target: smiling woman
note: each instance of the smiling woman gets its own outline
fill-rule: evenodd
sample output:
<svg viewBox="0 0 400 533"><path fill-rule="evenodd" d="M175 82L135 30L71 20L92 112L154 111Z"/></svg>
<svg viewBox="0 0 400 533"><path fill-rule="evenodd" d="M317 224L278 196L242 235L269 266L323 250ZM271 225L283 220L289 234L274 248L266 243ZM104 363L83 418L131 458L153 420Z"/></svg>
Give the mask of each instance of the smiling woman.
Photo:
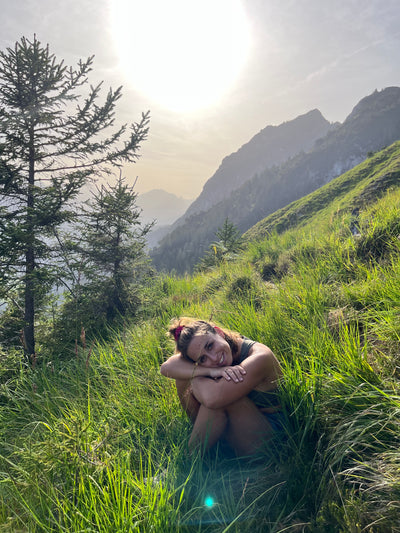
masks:
<svg viewBox="0 0 400 533"><path fill-rule="evenodd" d="M171 323L168 331L175 342L175 353L162 364L160 370L163 375L175 380L178 396L182 406L194 424L188 445L192 451L211 449L218 441L226 442L239 456L252 456L263 451L275 432L282 434L283 428L277 391L282 372L278 361L270 349L263 344L243 337L239 333L226 330L210 322L182 317Z"/></svg>
<svg viewBox="0 0 400 533"><path fill-rule="evenodd" d="M110 0L112 33L122 68L134 87L153 101L166 108L177 111L191 111L203 108L214 103L229 90L243 67L250 47L250 34L247 19L240 0Z"/></svg>

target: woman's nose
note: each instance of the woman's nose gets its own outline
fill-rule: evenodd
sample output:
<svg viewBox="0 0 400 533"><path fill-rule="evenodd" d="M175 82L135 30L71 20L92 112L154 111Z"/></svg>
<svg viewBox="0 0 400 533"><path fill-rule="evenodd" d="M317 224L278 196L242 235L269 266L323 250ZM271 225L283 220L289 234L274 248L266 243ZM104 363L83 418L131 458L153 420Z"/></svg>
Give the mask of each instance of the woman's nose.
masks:
<svg viewBox="0 0 400 533"><path fill-rule="evenodd" d="M208 356L210 359L211 360L214 362L216 361L217 357L216 353L212 352L209 352Z"/></svg>

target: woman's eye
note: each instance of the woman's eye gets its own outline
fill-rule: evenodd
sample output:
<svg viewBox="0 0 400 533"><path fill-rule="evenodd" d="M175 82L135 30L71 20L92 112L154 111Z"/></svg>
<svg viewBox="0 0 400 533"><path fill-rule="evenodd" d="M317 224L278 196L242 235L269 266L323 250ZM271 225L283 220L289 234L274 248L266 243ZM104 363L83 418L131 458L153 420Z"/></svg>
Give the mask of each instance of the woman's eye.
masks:
<svg viewBox="0 0 400 533"><path fill-rule="evenodd" d="M205 361L205 356L201 356L199 359L199 363L204 363Z"/></svg>

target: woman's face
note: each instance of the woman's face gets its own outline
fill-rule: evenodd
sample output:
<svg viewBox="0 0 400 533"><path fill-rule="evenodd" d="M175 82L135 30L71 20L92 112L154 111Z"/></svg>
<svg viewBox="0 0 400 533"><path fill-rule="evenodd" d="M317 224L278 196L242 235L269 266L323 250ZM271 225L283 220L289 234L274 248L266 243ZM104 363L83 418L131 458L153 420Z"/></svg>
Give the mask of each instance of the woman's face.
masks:
<svg viewBox="0 0 400 533"><path fill-rule="evenodd" d="M214 367L231 366L233 362L232 352L230 347L226 340L221 335L212 333L209 333L197 336L194 336L190 342L188 347L187 354L192 360L202 366L209 367Z"/></svg>

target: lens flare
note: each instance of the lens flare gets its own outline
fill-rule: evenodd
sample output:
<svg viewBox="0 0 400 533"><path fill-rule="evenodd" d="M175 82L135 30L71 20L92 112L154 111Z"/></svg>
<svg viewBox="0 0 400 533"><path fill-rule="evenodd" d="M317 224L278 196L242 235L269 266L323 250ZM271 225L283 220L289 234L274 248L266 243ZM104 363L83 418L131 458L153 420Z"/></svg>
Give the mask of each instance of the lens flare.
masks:
<svg viewBox="0 0 400 533"><path fill-rule="evenodd" d="M211 508L214 504L214 500L211 496L207 496L204 501L205 506L209 508Z"/></svg>

